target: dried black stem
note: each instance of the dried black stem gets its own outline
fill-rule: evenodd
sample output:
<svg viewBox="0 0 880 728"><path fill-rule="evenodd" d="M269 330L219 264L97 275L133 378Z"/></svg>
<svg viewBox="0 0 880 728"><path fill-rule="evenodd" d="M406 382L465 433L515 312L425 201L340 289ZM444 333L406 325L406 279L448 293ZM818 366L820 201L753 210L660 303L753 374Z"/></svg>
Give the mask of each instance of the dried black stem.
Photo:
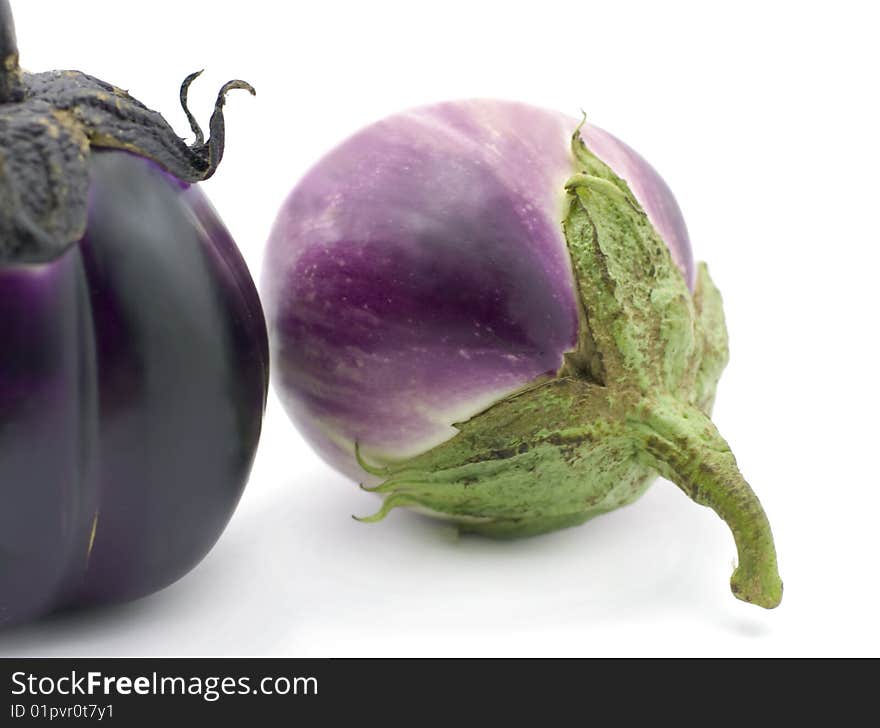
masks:
<svg viewBox="0 0 880 728"><path fill-rule="evenodd" d="M220 90L216 99L214 111L209 122L209 128L210 136L206 144L194 144L191 151L207 159L207 169L202 179L206 179L213 175L223 156L225 148L225 122L223 110L228 92L237 89L247 90L252 96L256 94L254 88L247 82L240 80L233 80L226 83Z"/></svg>
<svg viewBox="0 0 880 728"><path fill-rule="evenodd" d="M226 148L223 109L228 91L241 88L254 95L254 88L242 80L229 81L219 91L206 135L187 106L189 88L200 72L188 75L180 90L180 101L196 139L189 147L158 112L151 110L118 87L78 71L21 72L9 0L0 0L0 267L7 263L41 263L53 260L83 237L87 220L90 156L93 149L118 149L150 159L182 181L196 183L213 176Z"/></svg>
<svg viewBox="0 0 880 728"><path fill-rule="evenodd" d="M214 111L209 123L210 136L206 143L202 128L190 110L188 104L188 95L191 84L204 72L200 70L189 75L184 80L180 89L180 102L196 140L190 148L191 154L204 166L199 179L206 179L213 175L223 156L225 145L225 123L223 113L223 108L228 92L235 89L242 89L248 91L251 95L255 95L255 89L248 83L241 80L233 80L226 83L220 90L216 99Z"/></svg>
<svg viewBox="0 0 880 728"><path fill-rule="evenodd" d="M12 13L8 0L0 0L0 103L18 102L24 100L25 92L19 62L19 57L14 24Z"/></svg>
<svg viewBox="0 0 880 728"><path fill-rule="evenodd" d="M180 102L192 130L195 136L194 146L200 146L204 144L204 135L201 127L189 108L188 103L188 93L192 82L202 74L204 69L202 69L187 76L183 82L180 89Z"/></svg>

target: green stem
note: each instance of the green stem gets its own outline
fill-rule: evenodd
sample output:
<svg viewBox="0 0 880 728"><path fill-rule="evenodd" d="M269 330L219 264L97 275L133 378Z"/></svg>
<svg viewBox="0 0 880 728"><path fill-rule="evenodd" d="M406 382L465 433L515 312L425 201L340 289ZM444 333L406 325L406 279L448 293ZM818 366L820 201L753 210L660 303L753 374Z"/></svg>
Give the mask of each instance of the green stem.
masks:
<svg viewBox="0 0 880 728"><path fill-rule="evenodd" d="M10 102L18 102L24 99L25 94L21 71L19 64L19 57L13 17L8 0L0 0L0 104Z"/></svg>
<svg viewBox="0 0 880 728"><path fill-rule="evenodd" d="M707 416L695 407L667 398L663 398L648 405L646 414L639 427L645 438L644 460L664 477L675 483L695 502L713 509L728 525L734 537L738 553L738 564L731 578L731 590L737 598L767 608L777 607L782 597L782 582L778 572L776 552L769 522L760 502L740 472L730 448Z"/></svg>

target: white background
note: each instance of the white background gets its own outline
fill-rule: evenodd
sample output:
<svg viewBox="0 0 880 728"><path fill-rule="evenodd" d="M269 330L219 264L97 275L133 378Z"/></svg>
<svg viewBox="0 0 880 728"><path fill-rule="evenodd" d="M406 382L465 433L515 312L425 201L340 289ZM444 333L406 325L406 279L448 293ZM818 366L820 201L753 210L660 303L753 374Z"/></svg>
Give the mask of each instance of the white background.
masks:
<svg viewBox="0 0 880 728"><path fill-rule="evenodd" d="M234 234L255 274L274 214L290 187L319 156L362 125L407 106L456 97L497 95L576 113L580 110L636 148L665 175L685 212L697 258L708 261L725 298L733 357L720 386L715 419L772 519L785 586L784 604L772 613L735 601L727 587L735 551L725 524L662 480L637 504L577 528L520 543L456 537L449 528L399 510L379 525L359 525L348 516L374 511L377 502L316 459L271 398L253 479L228 530L208 558L189 576L161 593L128 605L50 619L0 634L0 655L876 655L880 652L877 622L880 491L876 457L880 416L877 369L880 130L877 95L880 60L871 3L721 3L541 2L283 2L14 0L23 66L33 70L75 67L120 85L187 131L177 100L178 83L188 71L208 67L191 92L195 112L206 121L219 84L235 76L253 82L258 98L239 92L229 98L227 158L206 189Z"/></svg>

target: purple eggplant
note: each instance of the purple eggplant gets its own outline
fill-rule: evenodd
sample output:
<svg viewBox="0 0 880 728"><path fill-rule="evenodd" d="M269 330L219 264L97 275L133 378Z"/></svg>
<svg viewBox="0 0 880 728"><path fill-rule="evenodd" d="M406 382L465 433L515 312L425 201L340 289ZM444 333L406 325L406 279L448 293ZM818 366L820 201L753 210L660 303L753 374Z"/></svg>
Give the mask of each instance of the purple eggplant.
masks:
<svg viewBox="0 0 880 728"><path fill-rule="evenodd" d="M219 96L207 143L191 116L197 144L187 148L162 118L117 88L74 71L24 75L19 69L8 3L0 0L0 57L14 59L0 75L0 441L0 624L15 623L61 609L128 600L159 590L191 570L213 546L231 516L247 480L260 434L268 381L268 347L265 324L256 289L235 243L196 182L211 175L223 155L223 97L230 88L250 88L242 82L228 83ZM181 96L186 109L186 92L195 74L185 81Z"/></svg>
<svg viewBox="0 0 880 728"><path fill-rule="evenodd" d="M782 598L768 519L709 418L717 382L728 356L721 300L704 265L695 266L683 217L671 191L655 170L631 148L603 130L560 114L512 102L476 100L439 104L396 115L362 130L324 157L294 189L280 211L267 247L263 285L276 385L288 412L311 444L332 465L385 498L374 521L401 505L453 520L461 529L496 536L527 536L582 522L638 499L658 473L675 481L694 501L712 507L731 525L741 560L730 584L738 597L771 608Z"/></svg>

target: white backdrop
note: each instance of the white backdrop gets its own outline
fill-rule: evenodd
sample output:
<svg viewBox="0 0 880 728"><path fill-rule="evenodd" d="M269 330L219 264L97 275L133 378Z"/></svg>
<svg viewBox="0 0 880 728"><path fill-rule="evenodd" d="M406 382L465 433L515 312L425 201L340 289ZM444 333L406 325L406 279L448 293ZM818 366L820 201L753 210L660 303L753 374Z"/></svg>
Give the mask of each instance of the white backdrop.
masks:
<svg viewBox="0 0 880 728"><path fill-rule="evenodd" d="M206 121L220 83L241 76L258 88L256 100L239 91L229 97L227 155L216 177L204 186L235 236L256 276L273 215L291 186L321 154L364 124L407 106L455 97L492 96L517 99L577 114L579 109L637 149L659 169L679 198L698 259L707 260L725 299L733 357L721 383L715 418L772 519L785 587L783 605L772 613L735 601L726 586L736 551L724 523L662 480L637 504L572 530L514 543L457 537L449 528L399 510L379 525L359 525L348 516L373 512L377 502L314 457L272 397L252 481L225 536L201 566L170 589L129 605L51 619L0 634L0 655L55 655L878 655L880 638L876 624L879 487L876 460L878 425L877 366L880 158L877 76L880 60L870 2L740 2L721 10L719 3L398 1L275 2L66 0L13 0L23 66L32 70L74 67L113 82L160 111L183 133L188 128L177 101L178 84L189 71L208 68L190 95L196 116Z"/></svg>

